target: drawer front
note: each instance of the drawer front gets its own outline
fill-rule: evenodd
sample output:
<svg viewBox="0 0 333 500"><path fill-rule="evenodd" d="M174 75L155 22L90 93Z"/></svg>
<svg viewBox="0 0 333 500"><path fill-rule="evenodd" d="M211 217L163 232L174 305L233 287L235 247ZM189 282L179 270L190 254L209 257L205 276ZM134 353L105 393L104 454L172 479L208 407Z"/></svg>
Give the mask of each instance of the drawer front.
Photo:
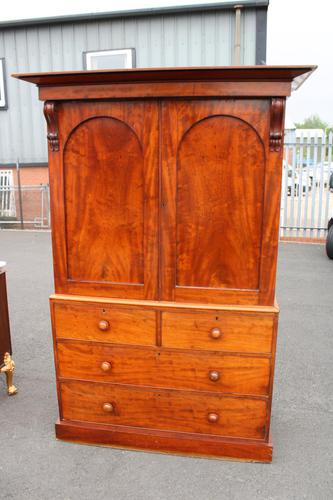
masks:
<svg viewBox="0 0 333 500"><path fill-rule="evenodd" d="M181 391L153 390L146 390L139 388L85 382L67 381L61 383L62 411L64 420L84 421L105 424L111 424L198 433L257 439L265 439L265 432L267 406L265 401L257 399L224 397L223 396Z"/></svg>
<svg viewBox="0 0 333 500"><path fill-rule="evenodd" d="M210 313L191 313L163 312L162 317L162 345L165 347L170 347L196 349L219 350L249 353L270 353L271 351L274 320L273 314L263 314L236 312L217 311Z"/></svg>
<svg viewBox="0 0 333 500"><path fill-rule="evenodd" d="M125 344L155 345L156 333L156 312L149 310L145 310L125 308L113 308L108 305L94 306L87 304L64 304L56 303L54 306L54 317L56 337L61 338L76 339Z"/></svg>
<svg viewBox="0 0 333 500"><path fill-rule="evenodd" d="M265 358L242 356L223 355L216 353L192 353L172 351L163 349L151 349L128 347L88 345L82 343L58 342L57 350L58 354L59 377L68 378L149 386L169 388L211 391L257 395L267 395L269 390L270 359Z"/></svg>

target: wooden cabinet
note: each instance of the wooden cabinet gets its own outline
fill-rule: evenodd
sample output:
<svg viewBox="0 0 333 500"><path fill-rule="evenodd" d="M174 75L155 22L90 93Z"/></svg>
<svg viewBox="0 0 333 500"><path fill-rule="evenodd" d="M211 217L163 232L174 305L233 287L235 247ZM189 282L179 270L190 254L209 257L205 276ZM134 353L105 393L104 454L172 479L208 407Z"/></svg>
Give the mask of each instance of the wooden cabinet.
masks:
<svg viewBox="0 0 333 500"><path fill-rule="evenodd" d="M15 75L38 86L48 126L55 289L51 305L60 417L55 429L59 438L73 441L186 454L266 461L271 461L270 420L278 310L275 301L275 289L285 98L290 94L292 81L311 71L312 67L262 67L234 68L187 68Z"/></svg>

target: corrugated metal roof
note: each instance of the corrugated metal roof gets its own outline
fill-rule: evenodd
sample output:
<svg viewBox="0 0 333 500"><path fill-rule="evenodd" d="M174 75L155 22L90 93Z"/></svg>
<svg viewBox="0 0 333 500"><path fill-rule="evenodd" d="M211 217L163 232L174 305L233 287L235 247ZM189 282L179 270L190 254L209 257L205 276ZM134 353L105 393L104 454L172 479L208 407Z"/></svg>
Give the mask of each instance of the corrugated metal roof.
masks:
<svg viewBox="0 0 333 500"><path fill-rule="evenodd" d="M63 23L70 23L86 21L96 21L114 18L148 16L200 12L212 10L216 11L219 10L233 9L237 6L243 6L247 8L253 8L268 7L269 0L245 0L233 1L235 0L215 3L164 7L129 10L105 12L97 12L60 16L13 20L0 22L0 29L5 29L23 26L27 26Z"/></svg>

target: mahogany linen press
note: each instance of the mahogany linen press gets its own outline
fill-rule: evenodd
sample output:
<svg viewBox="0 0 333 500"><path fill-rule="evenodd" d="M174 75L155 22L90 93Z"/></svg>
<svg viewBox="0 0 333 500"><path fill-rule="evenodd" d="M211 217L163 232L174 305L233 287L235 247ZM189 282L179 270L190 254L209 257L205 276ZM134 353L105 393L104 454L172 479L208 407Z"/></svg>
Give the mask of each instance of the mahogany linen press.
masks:
<svg viewBox="0 0 333 500"><path fill-rule="evenodd" d="M272 458L270 423L278 313L275 292L285 101L293 85L314 69L310 67L241 66L21 74L16 77L38 85L48 128L55 292L50 298L60 418L55 427L59 439L137 449L270 462Z"/></svg>

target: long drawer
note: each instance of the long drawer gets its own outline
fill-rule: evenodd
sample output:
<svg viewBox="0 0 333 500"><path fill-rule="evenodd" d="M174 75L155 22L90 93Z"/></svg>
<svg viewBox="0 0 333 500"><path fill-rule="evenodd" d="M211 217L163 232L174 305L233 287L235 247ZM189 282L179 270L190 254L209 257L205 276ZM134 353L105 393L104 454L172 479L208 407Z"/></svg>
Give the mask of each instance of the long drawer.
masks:
<svg viewBox="0 0 333 500"><path fill-rule="evenodd" d="M199 390L258 395L267 395L269 388L270 360L262 357L224 355L220 353L192 352L153 348L108 346L75 342L62 342L58 341L57 354L60 377L87 380L169 388Z"/></svg>
<svg viewBox="0 0 333 500"><path fill-rule="evenodd" d="M57 338L62 338L86 340L124 344L155 345L156 333L156 312L152 310L147 310L111 307L110 305L93 305L85 303L80 304L64 303L54 303L54 313L55 333Z"/></svg>
<svg viewBox="0 0 333 500"><path fill-rule="evenodd" d="M101 384L89 382L67 381L60 384L62 414L62 418L67 420L140 427L196 433L219 435L242 438L261 439L265 438L267 407L266 401L258 399L228 397L224 396L182 391L158 390L152 390L108 384Z"/></svg>
<svg viewBox="0 0 333 500"><path fill-rule="evenodd" d="M262 314L264 313L220 311L214 312L162 312L162 346L169 347L195 349L216 350L251 353L270 353L272 348L272 342L274 322L274 315L271 313Z"/></svg>

